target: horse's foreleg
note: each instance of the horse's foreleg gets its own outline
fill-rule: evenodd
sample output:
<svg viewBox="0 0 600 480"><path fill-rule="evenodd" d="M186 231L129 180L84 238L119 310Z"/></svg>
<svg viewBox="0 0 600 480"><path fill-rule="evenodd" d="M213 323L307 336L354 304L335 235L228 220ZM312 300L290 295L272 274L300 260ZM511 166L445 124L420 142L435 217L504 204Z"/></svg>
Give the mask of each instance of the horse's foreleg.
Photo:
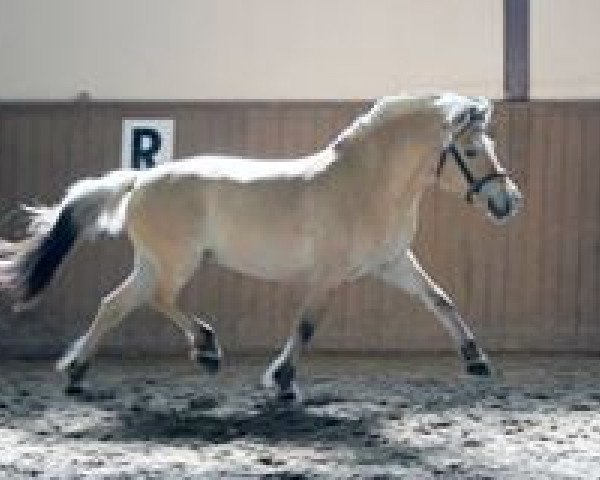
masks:
<svg viewBox="0 0 600 480"><path fill-rule="evenodd" d="M141 262L136 262L136 266L131 274L119 287L103 298L95 318L87 332L72 345L67 352L57 363L57 370L68 372L70 388L76 386L82 379L89 364L89 360L97 348L101 337L112 328L119 324L122 319L133 310L148 300L153 284L153 274L150 266Z"/></svg>
<svg viewBox="0 0 600 480"><path fill-rule="evenodd" d="M402 289L408 293L419 297L427 308L433 312L435 316L445 328L456 343L459 353L465 363L467 372L476 375L490 375L490 369L487 357L477 345L473 334L461 317L449 296L431 279L423 269L412 251L407 250L405 255L390 263L382 265L377 271L373 272L375 276L394 286Z"/></svg>
<svg viewBox="0 0 600 480"><path fill-rule="evenodd" d="M197 317L185 314L178 309L175 304L170 302L159 301L153 304L156 309L168 317L184 333L190 344L191 348L191 359L203 365L211 373L215 373L218 371L222 357L222 351L212 325Z"/></svg>
<svg viewBox="0 0 600 480"><path fill-rule="evenodd" d="M263 375L262 382L265 387L270 389L277 388L278 398L284 401L300 401L300 392L296 380L296 366L300 356L311 340L318 323L325 316L326 310L324 305L327 295L327 291L321 291L308 294L298 312L293 329L282 350L276 358L269 366Z"/></svg>

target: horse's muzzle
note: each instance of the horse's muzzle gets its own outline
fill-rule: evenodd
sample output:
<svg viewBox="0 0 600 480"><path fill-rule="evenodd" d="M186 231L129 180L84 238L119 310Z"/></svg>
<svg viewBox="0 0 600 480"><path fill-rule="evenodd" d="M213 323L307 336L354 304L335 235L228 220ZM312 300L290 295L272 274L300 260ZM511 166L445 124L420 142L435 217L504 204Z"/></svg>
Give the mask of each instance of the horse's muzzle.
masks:
<svg viewBox="0 0 600 480"><path fill-rule="evenodd" d="M499 202L497 202L491 198L488 199L488 211L492 220L496 223L503 224L511 217L517 214L523 202L522 195L517 191L508 193L503 196L504 198Z"/></svg>

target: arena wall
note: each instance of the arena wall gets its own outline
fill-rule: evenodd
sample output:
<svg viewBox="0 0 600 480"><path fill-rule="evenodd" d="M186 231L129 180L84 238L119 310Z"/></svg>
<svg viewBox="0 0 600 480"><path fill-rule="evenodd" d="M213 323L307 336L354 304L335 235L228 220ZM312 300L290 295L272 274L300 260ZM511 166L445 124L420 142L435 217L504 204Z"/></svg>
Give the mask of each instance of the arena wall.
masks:
<svg viewBox="0 0 600 480"><path fill-rule="evenodd" d="M600 134L600 102L498 102L494 128L500 158L512 170L526 197L524 210L506 227L493 226L460 198L434 190L425 196L416 248L429 272L449 291L486 348L497 351L598 351L600 343L599 301L600 279ZM170 117L176 120L175 156L182 157L203 152L279 157L306 154L322 146L369 102L323 102L59 103L0 104L0 209L3 216L22 201L54 202L70 181L119 167L122 117ZM125 241L107 241L81 247L67 263L62 279L50 288L46 297L33 311L13 315L4 301L0 306L0 355L54 355L89 325L101 297L112 289L131 267L131 251ZM315 339L315 349L342 351L436 351L453 349L447 335L421 306L377 281L367 280L341 288L333 299L330 313ZM211 311L220 319L216 327L228 351L261 351L274 348L289 333L297 293L276 284L256 281L209 266L195 277L181 301L190 312ZM147 309L130 316L107 340L104 352L132 354L144 352L165 353L184 351L183 338L167 322ZM9 234L6 223L0 229Z"/></svg>
<svg viewBox="0 0 600 480"><path fill-rule="evenodd" d="M600 34L594 23L600 9L596 0L448 1L375 0L371 2L327 1L282 2L275 0L165 1L0 0L0 219L22 201L56 202L71 181L120 167L123 118L166 118L175 120L174 157L205 153L223 153L273 157L302 155L321 147L376 97L389 93L452 90L467 94L484 94L496 99L495 132L501 159L512 168L526 198L524 212L504 229L491 226L460 199L434 190L424 200L417 248L426 267L452 295L484 345L494 351L600 351L600 265L600 71L597 60ZM128 272L131 262L130 248L124 240L82 246L67 263L62 280L52 286L43 302L32 311L17 315L0 299L0 356L55 355L87 328L101 298ZM354 351L439 351L453 348L446 334L422 307L376 281L367 280L343 287L334 298L331 313L314 341L316 350ZM228 351L260 351L274 348L288 333L297 292L209 267L197 275L182 297L189 311L212 311L219 317L217 328ZM122 354L179 352L185 347L182 337L165 321L147 309L129 317L108 339L103 351ZM520 51L507 63L504 38L507 24L528 11L523 40L511 37ZM533 101L503 101L507 76L515 65L519 81ZM0 234L10 234L9 222L0 223ZM504 9L511 3L513 17L507 20Z"/></svg>

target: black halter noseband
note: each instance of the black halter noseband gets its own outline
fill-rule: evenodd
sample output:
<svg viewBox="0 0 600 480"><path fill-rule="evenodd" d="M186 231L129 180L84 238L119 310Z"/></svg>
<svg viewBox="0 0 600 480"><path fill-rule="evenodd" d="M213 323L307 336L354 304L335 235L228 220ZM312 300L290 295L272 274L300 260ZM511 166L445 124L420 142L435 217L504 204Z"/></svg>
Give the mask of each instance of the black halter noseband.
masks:
<svg viewBox="0 0 600 480"><path fill-rule="evenodd" d="M482 188L489 182L499 178L505 178L508 176L508 172L492 172L479 179L475 179L472 173L468 167L464 159L457 148L454 142L451 142L441 153L437 169L436 174L439 177L445 164L448 153L452 154L468 185L468 189L466 195L467 202L471 203L475 194L479 194Z"/></svg>

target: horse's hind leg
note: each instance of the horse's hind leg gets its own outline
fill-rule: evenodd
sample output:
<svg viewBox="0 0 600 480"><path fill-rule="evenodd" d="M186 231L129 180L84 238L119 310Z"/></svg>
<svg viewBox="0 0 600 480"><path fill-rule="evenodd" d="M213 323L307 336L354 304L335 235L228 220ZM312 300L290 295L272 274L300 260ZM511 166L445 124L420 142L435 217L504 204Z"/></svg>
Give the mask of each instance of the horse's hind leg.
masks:
<svg viewBox="0 0 600 480"><path fill-rule="evenodd" d="M301 353L311 340L318 323L326 313L325 302L330 289L323 288L311 292L305 299L296 317L296 321L292 331L279 355L269 365L262 378L262 384L269 389L276 388L279 400L286 401L301 401L300 392L296 380L296 366Z"/></svg>
<svg viewBox="0 0 600 480"><path fill-rule="evenodd" d="M189 342L191 347L191 359L201 364L211 373L215 373L218 371L222 357L222 351L216 335L212 326L200 318L182 313L176 306L174 301L159 298L154 300L153 304L154 308L161 312L171 320L182 330ZM204 315L204 317L209 317L209 315Z"/></svg>
<svg viewBox="0 0 600 480"><path fill-rule="evenodd" d="M61 359L57 363L57 369L68 373L69 388L75 387L82 379L88 367L90 358L96 350L102 336L109 330L119 324L124 317L137 307L147 302L152 294L154 283L154 274L152 266L138 257L136 260L134 269L130 276L118 287L101 300L99 309L94 320L86 333L75 342Z"/></svg>
<svg viewBox="0 0 600 480"><path fill-rule="evenodd" d="M453 303L446 293L430 278L420 265L412 251L408 250L405 254L394 262L382 266L374 275L387 283L400 288L411 294L416 295L421 299L426 307L432 312L453 338L456 343L459 354L465 363L467 373L475 375L490 375L489 362L486 355L476 344L474 335L462 319Z"/></svg>

